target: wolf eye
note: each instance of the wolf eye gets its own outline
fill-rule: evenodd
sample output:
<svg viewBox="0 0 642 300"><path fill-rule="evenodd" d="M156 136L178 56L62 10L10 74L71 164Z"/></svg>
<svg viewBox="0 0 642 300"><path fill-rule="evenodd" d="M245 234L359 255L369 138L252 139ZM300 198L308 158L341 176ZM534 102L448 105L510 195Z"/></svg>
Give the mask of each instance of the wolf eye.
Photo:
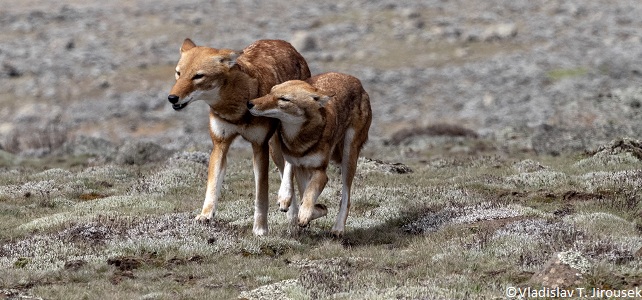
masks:
<svg viewBox="0 0 642 300"><path fill-rule="evenodd" d="M284 97L279 97L278 100L282 101L289 102L290 100Z"/></svg>
<svg viewBox="0 0 642 300"><path fill-rule="evenodd" d="M200 79L204 77L204 74L195 74L192 78L192 80L195 80Z"/></svg>
<svg viewBox="0 0 642 300"><path fill-rule="evenodd" d="M179 76L180 76L180 72L178 71L176 71L176 75Z"/></svg>

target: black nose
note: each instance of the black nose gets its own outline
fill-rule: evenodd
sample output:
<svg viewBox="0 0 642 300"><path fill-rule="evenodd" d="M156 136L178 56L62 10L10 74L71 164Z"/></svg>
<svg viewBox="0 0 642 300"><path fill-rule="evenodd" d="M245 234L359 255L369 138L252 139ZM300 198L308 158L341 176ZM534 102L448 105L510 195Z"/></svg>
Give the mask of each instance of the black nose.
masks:
<svg viewBox="0 0 642 300"><path fill-rule="evenodd" d="M247 107L248 109L252 109L254 106L254 104L252 102L248 101L247 103Z"/></svg>
<svg viewBox="0 0 642 300"><path fill-rule="evenodd" d="M168 96L168 99L170 103L175 104L179 101L179 97L175 95L174 96L173 94Z"/></svg>

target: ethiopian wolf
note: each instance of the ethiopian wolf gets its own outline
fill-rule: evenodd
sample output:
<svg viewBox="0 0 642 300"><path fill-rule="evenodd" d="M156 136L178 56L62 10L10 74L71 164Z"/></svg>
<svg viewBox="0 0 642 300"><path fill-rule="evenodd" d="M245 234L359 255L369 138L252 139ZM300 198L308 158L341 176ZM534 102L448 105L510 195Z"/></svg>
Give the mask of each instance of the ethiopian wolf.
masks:
<svg viewBox="0 0 642 300"><path fill-rule="evenodd" d="M325 73L310 78L305 81L297 80L288 81L274 86L269 94L248 102L248 107L252 115L274 118L281 121L277 133L285 159L293 168L301 196L301 206L298 213L298 225L307 226L311 220L327 215L327 207L316 202L328 180L326 172L329 160L341 164L342 192L340 207L336 222L332 229L334 235L339 236L343 234L350 205L350 193L360 151L367 139L372 117L369 96L356 77L339 73ZM279 203L282 210L297 207L284 200Z"/></svg>
<svg viewBox="0 0 642 300"><path fill-rule="evenodd" d="M200 221L212 219L219 198L226 168L226 157L231 144L238 135L252 144L256 191L253 233L257 235L264 235L268 233L267 216L269 203L268 198L268 179L269 151L280 170L284 168L283 158L277 142L268 142L278 124L278 120L254 116L248 112L247 105L248 100L267 94L274 85L289 80L297 79L304 80L311 76L306 60L288 43L280 40L258 40L241 51L197 46L189 39L185 39L180 49L180 58L175 70L176 81L167 98L175 110L181 110L194 101L202 100L209 105L209 130L213 146L209 162L207 186L204 203L200 214L195 219ZM292 175L283 174L283 185L291 188Z"/></svg>

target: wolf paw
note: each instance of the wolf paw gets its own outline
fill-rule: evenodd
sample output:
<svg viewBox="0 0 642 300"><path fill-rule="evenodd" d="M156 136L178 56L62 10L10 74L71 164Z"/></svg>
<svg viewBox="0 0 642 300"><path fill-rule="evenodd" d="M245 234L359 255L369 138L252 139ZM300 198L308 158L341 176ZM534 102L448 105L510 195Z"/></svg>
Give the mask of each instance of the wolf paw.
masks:
<svg viewBox="0 0 642 300"><path fill-rule="evenodd" d="M333 237L337 238L341 238L343 236L344 232L344 228L337 228L336 226L332 228L331 233Z"/></svg>
<svg viewBox="0 0 642 300"><path fill-rule="evenodd" d="M212 216L209 216L201 214L197 216L196 216L194 220L197 222L201 223L205 223L209 222L212 218Z"/></svg>
<svg viewBox="0 0 642 300"><path fill-rule="evenodd" d="M264 236L268 235L268 229L266 228L255 227L254 229L253 227L253 234L257 236Z"/></svg>
<svg viewBox="0 0 642 300"><path fill-rule="evenodd" d="M287 212L289 209L291 204L292 198L290 197L285 197L279 196L278 201L277 201L279 205L279 210L283 212Z"/></svg>
<svg viewBox="0 0 642 300"><path fill-rule="evenodd" d="M321 204L315 204L313 208L312 209L308 209L300 208L299 215L299 220L298 224L302 227L306 227L309 223L309 222L313 220L324 216L327 215L327 208L325 205Z"/></svg>
<svg viewBox="0 0 642 300"><path fill-rule="evenodd" d="M326 206L323 204L315 204L314 208L313 213L312 219L316 219L321 217L326 216L328 211Z"/></svg>

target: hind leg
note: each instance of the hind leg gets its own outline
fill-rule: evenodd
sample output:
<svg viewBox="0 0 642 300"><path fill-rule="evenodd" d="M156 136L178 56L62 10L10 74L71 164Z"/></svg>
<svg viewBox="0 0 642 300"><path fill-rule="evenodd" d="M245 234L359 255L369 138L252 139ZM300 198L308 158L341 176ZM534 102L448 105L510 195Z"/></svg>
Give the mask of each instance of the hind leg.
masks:
<svg viewBox="0 0 642 300"><path fill-rule="evenodd" d="M351 187L356 171L357 162L360 150L360 146L354 140L354 130L350 129L346 134L346 138L344 142L344 149L341 161L342 190L339 211L335 224L332 229L332 235L339 236L343 235L348 214L350 207Z"/></svg>
<svg viewBox="0 0 642 300"><path fill-rule="evenodd" d="M260 144L252 144L253 152L253 165L255 180L255 207L253 233L256 235L266 235L268 232L268 222L267 218L269 205L268 192L268 181L269 153L268 144Z"/></svg>

